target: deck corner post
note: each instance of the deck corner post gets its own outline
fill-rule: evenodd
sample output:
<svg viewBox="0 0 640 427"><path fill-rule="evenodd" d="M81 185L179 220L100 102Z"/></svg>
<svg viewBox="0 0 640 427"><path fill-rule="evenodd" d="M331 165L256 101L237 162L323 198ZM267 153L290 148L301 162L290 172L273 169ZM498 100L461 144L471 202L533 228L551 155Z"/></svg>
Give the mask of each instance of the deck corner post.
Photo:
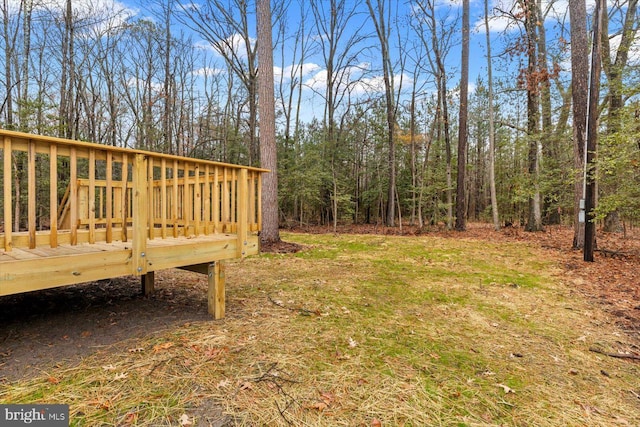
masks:
<svg viewBox="0 0 640 427"><path fill-rule="evenodd" d="M225 267L222 261L217 261L208 264L207 268L208 286L208 311L216 320L224 318L225 314L225 271L224 273Z"/></svg>
<svg viewBox="0 0 640 427"><path fill-rule="evenodd" d="M242 258L246 257L247 236L248 226L248 199L249 195L248 186L248 171L246 168L242 168L238 178L237 211L237 257Z"/></svg>
<svg viewBox="0 0 640 427"><path fill-rule="evenodd" d="M133 274L140 276L147 273L147 261L146 257L147 243L147 235L148 197L148 185L147 178L148 158L143 154L136 154L133 167L133 213L132 217L133 225L132 254L132 260Z"/></svg>

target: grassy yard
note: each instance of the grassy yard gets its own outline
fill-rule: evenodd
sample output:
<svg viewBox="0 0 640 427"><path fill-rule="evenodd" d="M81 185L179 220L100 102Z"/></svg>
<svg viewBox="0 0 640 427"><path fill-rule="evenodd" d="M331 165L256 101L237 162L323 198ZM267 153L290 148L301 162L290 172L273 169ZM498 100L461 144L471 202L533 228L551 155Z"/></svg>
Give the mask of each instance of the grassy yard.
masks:
<svg viewBox="0 0 640 427"><path fill-rule="evenodd" d="M607 356L589 349L611 349L629 340L598 307L577 294L551 253L525 244L429 236L323 235L285 234L283 239L304 245L304 250L294 254L267 254L227 264L227 317L222 321L193 322L109 349L102 349L76 364L62 362L39 377L1 385L0 403L70 403L72 425L190 425L307 426L585 426L640 425L640 366L637 362ZM183 282L201 279L188 273L170 271Z"/></svg>

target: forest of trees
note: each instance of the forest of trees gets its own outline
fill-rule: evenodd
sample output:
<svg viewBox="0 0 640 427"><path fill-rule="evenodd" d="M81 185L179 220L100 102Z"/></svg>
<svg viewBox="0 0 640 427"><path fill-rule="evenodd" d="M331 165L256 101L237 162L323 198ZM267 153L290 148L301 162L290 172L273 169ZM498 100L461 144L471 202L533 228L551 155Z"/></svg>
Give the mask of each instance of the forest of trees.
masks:
<svg viewBox="0 0 640 427"><path fill-rule="evenodd" d="M359 223L442 225L451 228L462 214L465 220L520 224L537 231L547 224L573 224L576 220L576 195L581 189L584 148L573 124L587 98L575 104L571 89L587 83L585 73L572 74L572 62L587 61L593 36L588 32L581 53L572 59L572 43L576 43L566 1L543 0L487 1L477 9L471 23L473 61L482 60L480 76L471 78L464 120L459 120L461 93L463 16L462 2L427 0L400 2L393 0L285 0L272 2L274 74L278 163L279 217L280 225ZM252 0L210 0L197 5L168 0L151 1L145 17L117 3L82 1L2 0L0 126L9 129L242 164L260 165L259 66L256 38L256 3ZM608 2L602 33L602 70L598 114L598 219L612 231L640 219L640 59L637 0ZM592 28L592 8L586 7L585 30ZM458 144L461 122L467 127L465 145Z"/></svg>

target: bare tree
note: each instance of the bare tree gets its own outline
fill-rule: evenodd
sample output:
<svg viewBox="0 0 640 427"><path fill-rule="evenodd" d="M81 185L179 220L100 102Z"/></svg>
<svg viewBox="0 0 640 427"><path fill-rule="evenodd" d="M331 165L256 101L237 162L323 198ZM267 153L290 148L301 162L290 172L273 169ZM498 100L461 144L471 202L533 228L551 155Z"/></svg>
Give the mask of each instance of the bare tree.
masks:
<svg viewBox="0 0 640 427"><path fill-rule="evenodd" d="M388 177L387 207L386 214L386 226L395 226L396 175L396 157L395 138L396 116L396 106L394 90L394 69L391 61L389 40L391 29L390 25L391 11L391 4L384 0L376 0L375 9L371 0L366 0L370 16L374 24L380 45L382 65L383 65L383 76L385 91L385 101L387 133L388 155L387 163Z"/></svg>
<svg viewBox="0 0 640 427"><path fill-rule="evenodd" d="M66 138L75 139L76 135L75 118L76 116L74 107L76 102L75 95L76 72L75 67L75 25L72 1L66 0L63 14L61 71L60 84L59 128L59 135Z"/></svg>
<svg viewBox="0 0 640 427"><path fill-rule="evenodd" d="M21 73L20 81L22 86L21 89L21 101L18 106L20 112L23 109L24 105L29 99L29 77L31 48L31 25L33 6L33 0L23 0L22 4L23 16L23 23L22 27L23 33L23 45L22 56ZM24 130L24 123L20 125ZM22 118L23 114L18 114Z"/></svg>
<svg viewBox="0 0 640 427"><path fill-rule="evenodd" d="M436 135L444 135L446 166L446 184L447 228L451 229L453 225L453 193L452 170L452 156L450 130L450 121L448 109L447 81L448 77L445 65L446 57L451 47L451 39L455 32L456 20L444 18L439 21L435 12L436 7L433 0L418 0L416 4L414 20L413 24L420 38L428 53L427 57L432 73L435 77L437 90L437 99L436 116L437 124Z"/></svg>
<svg viewBox="0 0 640 427"><path fill-rule="evenodd" d="M11 4L7 0L3 0L2 9L2 33L4 44L4 83L6 94L1 105L0 111L4 110L5 114L5 123L8 128L12 128L14 125L13 110L14 112L14 105L15 79L13 74L12 65L15 61L15 56L17 48L16 41L18 34L17 23L12 18Z"/></svg>
<svg viewBox="0 0 640 427"><path fill-rule="evenodd" d="M484 21L486 29L487 72L488 82L488 111L489 133L489 170L490 192L492 212L492 218L495 230L500 230L500 224L496 189L495 168L495 125L493 79L492 62L491 39L489 23L489 8L488 6L489 0L484 0Z"/></svg>
<svg viewBox="0 0 640 427"><path fill-rule="evenodd" d="M608 91L607 100L608 108L606 124L608 134L616 134L621 129L621 114L624 104L624 95L623 82L629 57L629 51L635 39L639 29L638 22L638 0L629 0L615 6L614 10L618 10L624 15L622 19L620 33L616 35L620 42L613 61L609 30L609 19L604 8L602 27L602 66L608 81ZM604 225L604 230L608 232L618 231L621 229L619 213L615 210L606 214Z"/></svg>
<svg viewBox="0 0 640 427"><path fill-rule="evenodd" d="M369 36L363 32L364 21L354 28L358 12L358 7L362 3L358 0L350 4L346 2L337 0L311 0L310 4L315 20L314 24L318 35L317 40L323 59L326 72L324 91L317 93L324 98L325 105L324 116L325 139L329 147L332 181L332 213L334 230L337 230L339 196L338 177L337 151L339 144L339 122L337 118L338 108L342 105L346 108L342 113L342 118L346 119L349 109L354 106L350 102L342 103L346 98L349 102L349 86L355 83L351 79L350 69L357 67L358 55L362 42Z"/></svg>
<svg viewBox="0 0 640 427"><path fill-rule="evenodd" d="M250 34L249 22L249 3L245 0L214 0L206 2L201 8L190 5L181 5L182 14L176 18L202 36L224 59L230 72L239 78L246 91L246 104L248 108L248 151L250 164L258 164L259 158L259 149L257 135L257 80L256 45Z"/></svg>

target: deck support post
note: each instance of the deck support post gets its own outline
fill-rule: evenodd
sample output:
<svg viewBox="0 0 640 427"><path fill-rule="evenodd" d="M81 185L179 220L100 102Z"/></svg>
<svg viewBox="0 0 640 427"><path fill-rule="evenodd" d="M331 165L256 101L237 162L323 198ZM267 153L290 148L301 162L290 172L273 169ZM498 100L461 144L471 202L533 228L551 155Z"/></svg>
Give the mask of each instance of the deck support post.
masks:
<svg viewBox="0 0 640 427"><path fill-rule="evenodd" d="M145 297L149 295L155 291L155 271L148 271L147 273L141 276L141 285L142 293Z"/></svg>
<svg viewBox="0 0 640 427"><path fill-rule="evenodd" d="M208 310L209 314L213 315L214 319L222 319L225 315L225 269L222 261L208 263L207 269L208 285Z"/></svg>

